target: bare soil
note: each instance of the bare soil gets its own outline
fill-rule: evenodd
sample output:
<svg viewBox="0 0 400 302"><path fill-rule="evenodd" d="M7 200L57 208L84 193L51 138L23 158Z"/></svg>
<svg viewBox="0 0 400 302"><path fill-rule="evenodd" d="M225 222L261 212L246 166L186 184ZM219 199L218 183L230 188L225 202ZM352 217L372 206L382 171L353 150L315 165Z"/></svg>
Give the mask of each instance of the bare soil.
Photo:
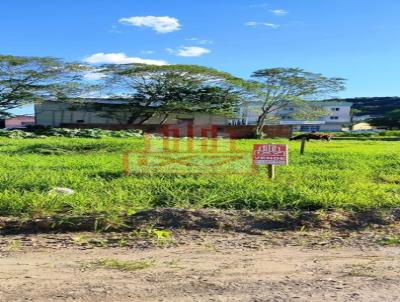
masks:
<svg viewBox="0 0 400 302"><path fill-rule="evenodd" d="M117 217L109 217L106 213L102 214L74 216L60 214L47 217L41 217L25 219L18 217L0 217L0 235L5 235L25 233L31 233L93 231L126 231L144 228L150 226L162 228L177 228L191 230L216 229L220 230L253 233L268 230L296 230L302 228L348 230L362 229L371 225L377 225L386 226L400 223L400 209L382 210L375 209L354 211L334 210L330 211L326 210L312 211L294 210L290 211L284 210L275 210L254 212L243 210L194 209L162 208L139 211L131 215L121 215Z"/></svg>
<svg viewBox="0 0 400 302"><path fill-rule="evenodd" d="M374 226L360 230L300 229L296 231L261 231L256 234L216 230L173 230L172 237L163 240L134 233L102 233L88 232L82 233L9 235L0 237L0 301L195 301L396 301L400 301L400 246L382 244L400 233L397 225L385 226ZM152 261L153 266L134 271L92 265L100 259L112 259L120 261Z"/></svg>

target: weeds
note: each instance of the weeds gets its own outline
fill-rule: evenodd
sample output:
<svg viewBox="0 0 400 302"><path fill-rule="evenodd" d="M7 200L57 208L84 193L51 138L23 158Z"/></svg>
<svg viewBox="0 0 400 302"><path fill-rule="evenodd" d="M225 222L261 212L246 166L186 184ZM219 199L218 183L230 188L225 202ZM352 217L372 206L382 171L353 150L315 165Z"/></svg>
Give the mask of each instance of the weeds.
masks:
<svg viewBox="0 0 400 302"><path fill-rule="evenodd" d="M123 271L135 271L147 269L155 266L155 261L153 260L149 260L129 261L125 261L114 259L104 258L106 259L99 259L90 263L87 267L92 268L92 267L97 268L113 269Z"/></svg>
<svg viewBox="0 0 400 302"><path fill-rule="evenodd" d="M319 142L308 142L306 155L300 157L298 153L299 143L285 140L237 140L238 150L251 153L252 145L258 143L290 143L290 166L277 167L275 181L267 181L264 172L250 176L236 175L232 173L224 175L185 175L139 174L128 178L122 174L122 150L143 150L143 140L139 138L112 138L108 137L99 139L54 137L31 140L18 140L0 137L0 216L36 217L61 213L67 215L106 214L108 220L101 224L112 228L114 224L121 223L115 217L142 209L161 207L238 209L256 210L282 209L295 210L343 209L352 210L388 208L400 207L400 163L399 142L369 141L334 141L328 144ZM47 194L55 187L73 188L75 194L68 196ZM163 234L152 234L153 238L163 237ZM321 211L320 215L322 219L325 213Z"/></svg>
<svg viewBox="0 0 400 302"><path fill-rule="evenodd" d="M77 236L72 238L73 242L77 245L84 246L89 246L87 245L101 247L106 247L108 243L107 239L92 238L92 237L81 235L83 236Z"/></svg>
<svg viewBox="0 0 400 302"><path fill-rule="evenodd" d="M168 230L160 230L151 226L145 229L136 230L130 233L131 236L140 238L144 239L148 239L152 240L155 245L162 246L168 246L174 243L174 238L173 240L172 232Z"/></svg>
<svg viewBox="0 0 400 302"><path fill-rule="evenodd" d="M15 252L20 251L22 247L22 243L21 240L10 240L5 248L5 251L8 252Z"/></svg>
<svg viewBox="0 0 400 302"><path fill-rule="evenodd" d="M390 237L386 237L380 240L380 244L385 245L399 246L400 244L400 236L392 236Z"/></svg>

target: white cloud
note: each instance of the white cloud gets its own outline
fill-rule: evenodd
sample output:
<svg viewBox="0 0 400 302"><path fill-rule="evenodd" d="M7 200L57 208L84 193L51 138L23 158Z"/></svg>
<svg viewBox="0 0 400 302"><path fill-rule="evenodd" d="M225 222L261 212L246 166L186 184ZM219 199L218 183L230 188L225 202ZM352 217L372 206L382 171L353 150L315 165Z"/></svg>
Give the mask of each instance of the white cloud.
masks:
<svg viewBox="0 0 400 302"><path fill-rule="evenodd" d="M162 60L143 59L138 57L130 57L128 56L124 53L96 53L84 58L84 61L88 63L95 64L101 63L106 64L130 64L135 63L139 64L158 65L164 65L168 64L166 61Z"/></svg>
<svg viewBox="0 0 400 302"><path fill-rule="evenodd" d="M140 27L149 27L159 33L167 33L179 30L181 26L178 19L172 17L166 16L157 17L155 16L135 16L133 17L123 18L119 19L119 22L126 25L130 25Z"/></svg>
<svg viewBox="0 0 400 302"><path fill-rule="evenodd" d="M246 22L245 25L248 26L257 26L258 24L258 22L252 21L248 21L250 22Z"/></svg>
<svg viewBox="0 0 400 302"><path fill-rule="evenodd" d="M262 23L261 25L268 27L273 28L275 29L280 27L280 26L279 24L269 23Z"/></svg>
<svg viewBox="0 0 400 302"><path fill-rule="evenodd" d="M280 27L280 25L278 24L264 22L260 22L250 21L245 23L246 26L257 27L267 27L275 29Z"/></svg>
<svg viewBox="0 0 400 302"><path fill-rule="evenodd" d="M289 13L287 12L289 11L287 11L283 9L273 9L275 10L270 10L270 12L277 16L284 16Z"/></svg>
<svg viewBox="0 0 400 302"><path fill-rule="evenodd" d="M170 53L178 56L185 57L198 57L211 52L212 51L206 48L194 46L186 46L175 50L170 48L165 49Z"/></svg>
<svg viewBox="0 0 400 302"><path fill-rule="evenodd" d="M190 41L196 43L200 45L208 45L213 44L213 41L205 39L193 38L189 38L185 40Z"/></svg>
<svg viewBox="0 0 400 302"><path fill-rule="evenodd" d="M143 54L150 55L150 54L154 54L156 52L152 50L144 50L140 52Z"/></svg>

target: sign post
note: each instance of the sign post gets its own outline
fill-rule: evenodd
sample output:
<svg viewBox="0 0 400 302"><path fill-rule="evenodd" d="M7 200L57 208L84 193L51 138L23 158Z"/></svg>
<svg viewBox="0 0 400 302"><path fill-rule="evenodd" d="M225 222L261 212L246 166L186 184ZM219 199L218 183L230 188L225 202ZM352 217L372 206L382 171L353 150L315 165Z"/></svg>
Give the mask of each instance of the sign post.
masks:
<svg viewBox="0 0 400 302"><path fill-rule="evenodd" d="M306 138L302 138L301 143L300 154L303 155L305 150L306 140Z"/></svg>
<svg viewBox="0 0 400 302"><path fill-rule="evenodd" d="M270 179L274 179L275 177L275 166L271 164L270 166L270 164L268 165L267 166L267 170L268 178Z"/></svg>
<svg viewBox="0 0 400 302"><path fill-rule="evenodd" d="M288 165L288 145L282 144L257 144L253 146L253 165L267 165L267 173L269 179L275 179L275 165Z"/></svg>

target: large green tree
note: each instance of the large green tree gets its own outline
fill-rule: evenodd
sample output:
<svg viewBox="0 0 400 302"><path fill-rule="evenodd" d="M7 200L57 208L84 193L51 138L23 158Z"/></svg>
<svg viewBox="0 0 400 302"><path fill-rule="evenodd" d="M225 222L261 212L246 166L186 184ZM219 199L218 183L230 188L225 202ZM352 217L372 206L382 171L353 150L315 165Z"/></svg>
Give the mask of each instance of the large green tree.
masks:
<svg viewBox="0 0 400 302"><path fill-rule="evenodd" d="M315 109L308 101L312 100L316 101L330 96L344 89L345 80L341 78L329 78L319 74L308 72L298 68L271 68L269 69L261 69L254 72L251 77L256 81L253 84L253 91L257 100L261 102L260 112L255 130L255 135L259 136L263 136L263 128L267 120L275 116L277 112L281 109L294 106L305 116L307 112L311 115Z"/></svg>
<svg viewBox="0 0 400 302"><path fill-rule="evenodd" d="M114 97L122 96L128 102L124 105L120 105L121 109L129 113L128 124L142 124L149 119L156 116L160 118L161 124L173 113L205 113L227 115L233 115L242 100L245 91L243 88L246 82L227 73L221 72L211 68L193 65L171 65L159 66L134 64L130 65L108 66L103 69L109 76L105 83L107 87L114 91ZM113 110L107 114L112 115Z"/></svg>
<svg viewBox="0 0 400 302"><path fill-rule="evenodd" d="M0 55L0 116L5 116L9 115L9 110L25 104L50 98L62 98L66 97L73 92L76 93L77 89L80 85L79 81L82 72L88 68L79 64L67 64L57 58L23 57L7 55Z"/></svg>
<svg viewBox="0 0 400 302"><path fill-rule="evenodd" d="M400 129L400 109L396 109L386 113L383 117L378 118L374 118L370 120L369 121L370 124L374 126L382 127L386 127L392 130L395 128Z"/></svg>

